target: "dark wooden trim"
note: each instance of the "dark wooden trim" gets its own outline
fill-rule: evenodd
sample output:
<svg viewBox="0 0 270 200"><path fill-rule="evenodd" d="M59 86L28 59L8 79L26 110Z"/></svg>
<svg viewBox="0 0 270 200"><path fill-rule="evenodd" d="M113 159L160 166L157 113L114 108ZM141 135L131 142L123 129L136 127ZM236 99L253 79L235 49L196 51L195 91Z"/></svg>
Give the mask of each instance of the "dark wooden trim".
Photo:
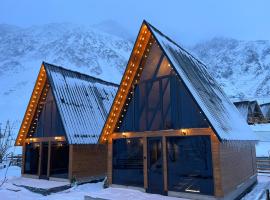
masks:
<svg viewBox="0 0 270 200"><path fill-rule="evenodd" d="M145 137L142 138L143 142L143 160L144 176L144 188L147 189L148 187L148 175L147 156L148 155L147 150L147 138Z"/></svg>
<svg viewBox="0 0 270 200"><path fill-rule="evenodd" d="M68 172L68 176L69 180L72 180L73 176L72 178L73 175L72 173L73 167L72 169L73 159L73 145L69 145L69 161Z"/></svg>
<svg viewBox="0 0 270 200"><path fill-rule="evenodd" d="M164 187L164 191L167 192L168 190L168 181L167 176L168 178L167 173L168 172L167 165L167 151L166 138L164 135L162 138L162 149L163 153L162 151L163 159L163 175L164 185L163 183Z"/></svg>
<svg viewBox="0 0 270 200"><path fill-rule="evenodd" d="M24 174L25 172L25 161L26 151L26 147L25 142L22 147L22 163L21 170L21 174Z"/></svg>
<svg viewBox="0 0 270 200"><path fill-rule="evenodd" d="M42 152L43 154L42 149L43 145L41 141L40 143L39 156L38 172L38 176L42 175L41 174L41 169L42 165L41 167L42 163L42 158L41 160L42 156Z"/></svg>
<svg viewBox="0 0 270 200"><path fill-rule="evenodd" d="M48 144L48 155L47 170L47 177L51 176L50 175L51 160L51 141L49 141Z"/></svg>

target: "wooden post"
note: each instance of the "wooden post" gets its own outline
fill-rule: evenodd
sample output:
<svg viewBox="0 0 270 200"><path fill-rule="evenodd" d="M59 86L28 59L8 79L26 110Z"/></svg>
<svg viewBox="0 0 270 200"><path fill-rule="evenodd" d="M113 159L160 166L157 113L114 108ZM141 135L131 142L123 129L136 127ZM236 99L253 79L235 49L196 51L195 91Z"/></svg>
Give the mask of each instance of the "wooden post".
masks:
<svg viewBox="0 0 270 200"><path fill-rule="evenodd" d="M143 137L143 159L144 175L144 188L147 189L148 187L148 175L147 160L147 137Z"/></svg>
<svg viewBox="0 0 270 200"><path fill-rule="evenodd" d="M164 187L164 191L167 192L168 190L168 186L167 179L168 181L167 174L167 157L166 142L166 138L164 135L162 138L162 150L163 154L162 152L163 156L163 171Z"/></svg>
<svg viewBox="0 0 270 200"><path fill-rule="evenodd" d="M42 175L41 174L41 169L42 159L41 161L42 153L42 146L43 146L41 142L39 143L40 145L39 154L39 158L38 171L38 176Z"/></svg>
<svg viewBox="0 0 270 200"><path fill-rule="evenodd" d="M112 167L113 169L112 162L113 157L112 153L113 149L112 139L110 138L109 137L108 146L108 153L107 168L108 184L111 185L112 183L112 172L113 174L112 169L113 171Z"/></svg>
<svg viewBox="0 0 270 200"><path fill-rule="evenodd" d="M70 181L71 181L73 177L72 178L73 174L73 167L72 169L73 163L73 145L69 145L69 162L68 173L68 177Z"/></svg>
<svg viewBox="0 0 270 200"><path fill-rule="evenodd" d="M211 141L212 159L213 167L214 185L214 190L215 196L220 197L224 196L223 195L223 192L221 176L220 151L220 143L216 136L215 135L211 135Z"/></svg>
<svg viewBox="0 0 270 200"><path fill-rule="evenodd" d="M48 156L47 171L47 177L51 176L50 175L50 171L51 161L51 141L49 141L48 146Z"/></svg>
<svg viewBox="0 0 270 200"><path fill-rule="evenodd" d="M25 142L22 147L22 159L21 170L21 174L24 174L25 172L25 161L26 151L26 147Z"/></svg>

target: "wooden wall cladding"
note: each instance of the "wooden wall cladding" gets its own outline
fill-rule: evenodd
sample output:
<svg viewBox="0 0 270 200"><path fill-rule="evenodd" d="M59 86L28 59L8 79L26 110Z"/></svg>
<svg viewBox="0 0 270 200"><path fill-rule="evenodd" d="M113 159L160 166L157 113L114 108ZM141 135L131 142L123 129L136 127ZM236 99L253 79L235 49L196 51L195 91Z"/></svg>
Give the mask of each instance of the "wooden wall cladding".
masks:
<svg viewBox="0 0 270 200"><path fill-rule="evenodd" d="M97 144L92 144L88 145L71 145L72 147L70 153L73 155L70 155L71 161L70 167L71 172L70 176L80 182L83 182L95 179L101 178L106 176L107 168L107 145Z"/></svg>
<svg viewBox="0 0 270 200"><path fill-rule="evenodd" d="M254 142L236 141L231 141L227 142L221 143L220 148L220 163L222 167L221 171L222 187L224 194L225 195L230 192L237 188L237 186L246 181L250 177L257 173L256 170L256 163L255 146Z"/></svg>

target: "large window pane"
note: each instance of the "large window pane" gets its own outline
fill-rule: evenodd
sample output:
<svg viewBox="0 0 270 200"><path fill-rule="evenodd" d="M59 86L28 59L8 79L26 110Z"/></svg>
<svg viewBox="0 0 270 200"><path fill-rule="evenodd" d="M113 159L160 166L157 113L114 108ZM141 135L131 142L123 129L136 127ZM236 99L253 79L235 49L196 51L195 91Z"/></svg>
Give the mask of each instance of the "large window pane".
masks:
<svg viewBox="0 0 270 200"><path fill-rule="evenodd" d="M38 172L39 158L40 144L38 143L30 143L25 146L25 160L24 169L24 173L29 174L37 174Z"/></svg>
<svg viewBox="0 0 270 200"><path fill-rule="evenodd" d="M113 141L113 184L118 184L123 185L143 187L143 152L143 146L142 139L140 138L132 138L130 139L118 139Z"/></svg>
<svg viewBox="0 0 270 200"><path fill-rule="evenodd" d="M208 136L188 136L184 137L167 137L167 151L168 173L168 189L171 191L186 192L206 194L210 195L214 194L212 165L211 146L210 137Z"/></svg>
<svg viewBox="0 0 270 200"><path fill-rule="evenodd" d="M68 177L68 173L69 155L69 147L66 143L60 142L56 142L51 144L51 161L50 176L55 177L62 178L66 178Z"/></svg>

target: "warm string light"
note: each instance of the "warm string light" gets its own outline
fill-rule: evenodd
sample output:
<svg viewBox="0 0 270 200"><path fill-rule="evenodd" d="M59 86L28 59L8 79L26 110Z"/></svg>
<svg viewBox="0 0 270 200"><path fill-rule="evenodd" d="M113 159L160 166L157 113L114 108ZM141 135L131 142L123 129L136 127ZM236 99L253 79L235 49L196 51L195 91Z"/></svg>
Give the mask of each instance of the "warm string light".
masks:
<svg viewBox="0 0 270 200"><path fill-rule="evenodd" d="M126 77L124 81L121 86L122 88L118 96L118 100L117 98L116 101L115 105L112 106L114 107L113 110L112 117L110 118L115 118L117 117L115 112L119 110L119 107L124 96L128 95L128 96L128 100L132 99L131 98L129 95L130 95L134 94L132 93L127 94L126 92L128 84L130 83L131 77L133 73L133 69L131 69L135 67L135 62L137 62L137 57L135 54L134 58L134 62L131 62L131 66L129 71L127 71ZM149 32L146 30L142 32L144 33L141 37L139 43L135 52L139 55L142 50L141 49L143 45L142 46L142 42L145 40L146 34ZM111 131L111 127L113 127L113 125L114 119L111 119L107 122L109 122L107 125L105 131L107 137ZM108 140L107 139L105 136L101 139L104 141ZM125 107L124 111L125 113L127 109ZM124 105L128 106L128 102ZM117 126L118 130L120 127L121 126ZM143 27L146 28L146 27L147 26ZM125 115L120 115L123 116Z"/></svg>
<svg viewBox="0 0 270 200"><path fill-rule="evenodd" d="M132 88L132 89L129 94L127 98L128 101L125 104L125 108L124 106L123 112L126 112L131 99L132 99L134 88L135 90L135 85L138 83L140 76L142 72L143 67L141 66L139 66L139 70L137 72L137 78L135 77L136 78L131 88ZM150 41L146 48L146 52L144 58L144 59L147 58L148 55L150 51L150 47L152 46L152 42ZM119 130L121 126L121 124L124 116L123 113L120 117L120 121L119 119L117 129Z"/></svg>
<svg viewBox="0 0 270 200"><path fill-rule="evenodd" d="M45 74L45 70L43 66L41 72L41 73L37 83L35 89L33 93L32 100L31 98L30 103L28 111L26 113L26 117L24 123L22 127L22 134L19 134L19 141L16 143L19 145L21 145L22 142L26 132L27 128L30 123L29 121L31 120L32 113L34 109L34 106L37 100L38 96L38 95L41 91L40 92L40 87L42 87L42 84L44 80ZM34 134L34 129L32 126L30 129L29 136L32 137L33 132ZM34 123L34 127L36 124L37 123ZM46 96L46 93L45 94Z"/></svg>

